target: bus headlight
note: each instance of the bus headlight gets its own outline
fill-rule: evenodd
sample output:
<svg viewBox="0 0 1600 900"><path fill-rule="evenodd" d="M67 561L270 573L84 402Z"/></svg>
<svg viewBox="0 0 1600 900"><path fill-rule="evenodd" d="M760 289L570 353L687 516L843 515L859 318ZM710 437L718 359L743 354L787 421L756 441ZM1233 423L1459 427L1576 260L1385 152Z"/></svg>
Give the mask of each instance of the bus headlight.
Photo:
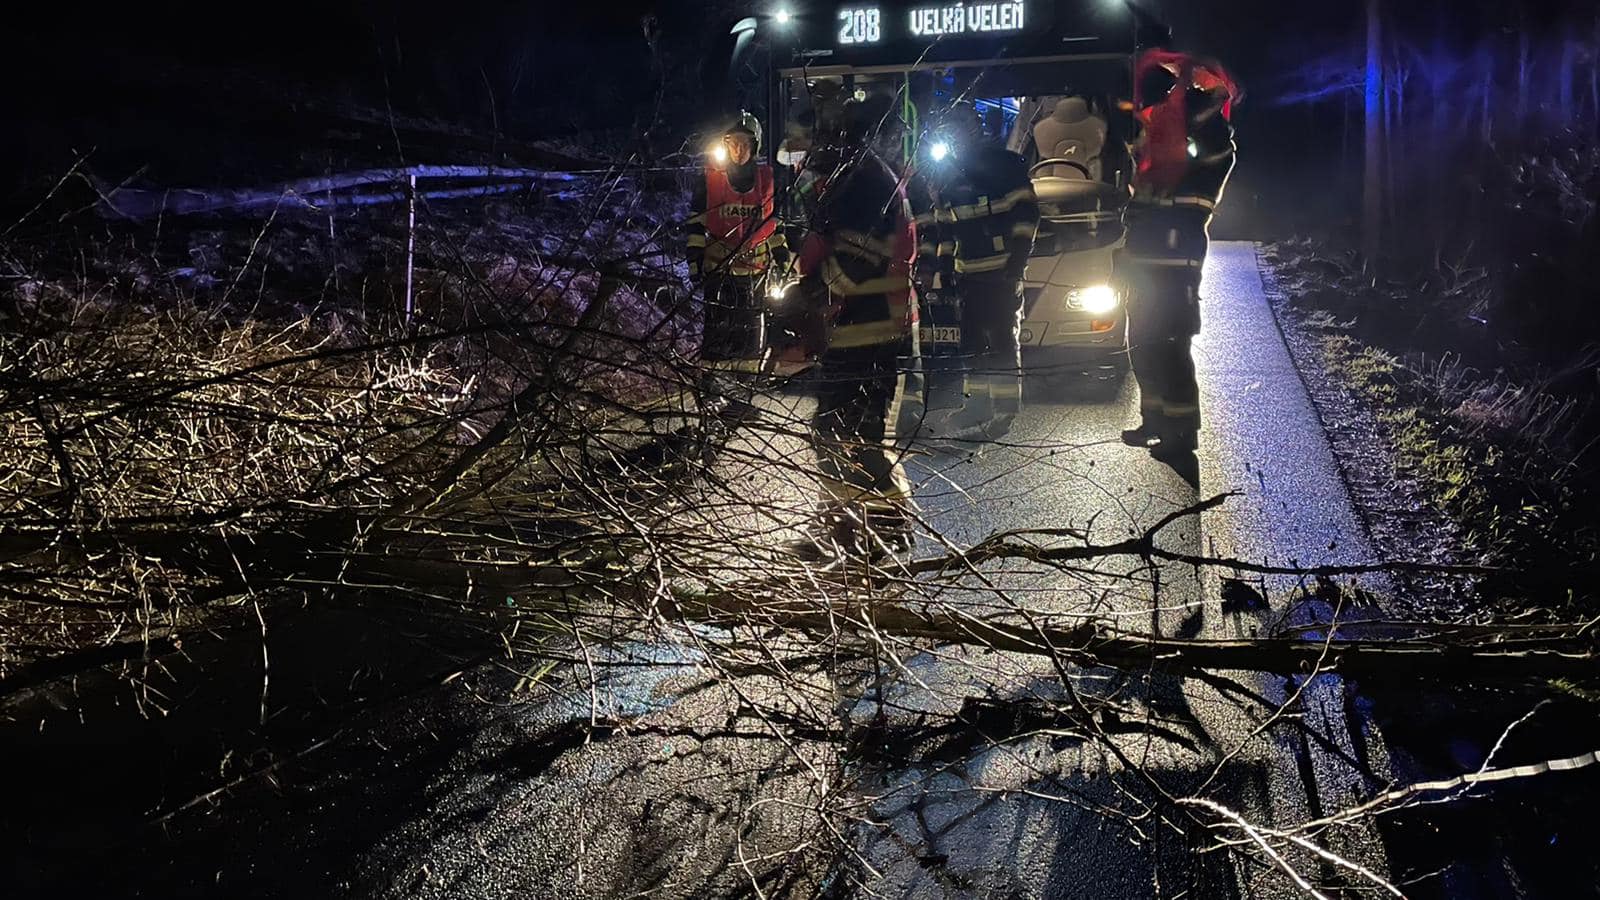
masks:
<svg viewBox="0 0 1600 900"><path fill-rule="evenodd" d="M1103 315L1114 311L1119 303L1119 299L1112 286L1101 284L1078 289L1075 293L1075 305L1083 311L1092 315Z"/></svg>

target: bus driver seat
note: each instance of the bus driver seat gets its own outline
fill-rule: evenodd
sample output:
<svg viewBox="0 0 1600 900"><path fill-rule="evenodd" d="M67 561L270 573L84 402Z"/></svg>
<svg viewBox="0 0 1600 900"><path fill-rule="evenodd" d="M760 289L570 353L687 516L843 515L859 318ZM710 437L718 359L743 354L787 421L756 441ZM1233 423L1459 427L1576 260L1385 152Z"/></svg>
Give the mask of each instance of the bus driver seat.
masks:
<svg viewBox="0 0 1600 900"><path fill-rule="evenodd" d="M1058 101L1052 113L1034 125L1033 133L1040 160L1061 159L1079 163L1084 169L1062 164L1042 166L1034 173L1035 177L1050 177L1070 179L1084 179L1086 170L1088 179L1098 181L1102 176L1101 155L1108 129L1104 118L1091 114L1087 101L1080 97L1067 97Z"/></svg>

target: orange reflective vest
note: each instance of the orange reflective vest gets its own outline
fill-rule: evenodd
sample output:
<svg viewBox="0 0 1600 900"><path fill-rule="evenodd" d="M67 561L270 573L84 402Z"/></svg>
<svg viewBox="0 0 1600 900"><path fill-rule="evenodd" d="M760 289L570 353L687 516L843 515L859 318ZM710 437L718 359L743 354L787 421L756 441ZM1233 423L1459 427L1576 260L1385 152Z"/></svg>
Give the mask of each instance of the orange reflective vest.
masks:
<svg viewBox="0 0 1600 900"><path fill-rule="evenodd" d="M734 187L725 169L718 167L708 167L706 173L706 208L692 223L703 228L703 234L690 233L690 248L703 247L703 257L699 267L707 273L747 276L763 274L771 264L771 250L782 243L775 214L775 185L772 169L767 164L757 164L752 185L749 190L741 192Z"/></svg>

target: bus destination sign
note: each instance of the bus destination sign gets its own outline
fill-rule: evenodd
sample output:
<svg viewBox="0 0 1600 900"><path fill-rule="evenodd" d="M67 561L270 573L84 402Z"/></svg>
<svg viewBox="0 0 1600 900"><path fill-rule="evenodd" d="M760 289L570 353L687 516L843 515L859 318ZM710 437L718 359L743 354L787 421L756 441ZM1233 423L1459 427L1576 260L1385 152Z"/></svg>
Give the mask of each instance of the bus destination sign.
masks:
<svg viewBox="0 0 1600 900"><path fill-rule="evenodd" d="M886 43L914 42L929 43L943 39L970 39L1000 37L1028 32L1047 25L1045 13L1036 15L1035 7L1049 8L1046 0L1011 0L1011 2L961 2L894 4L854 3L838 7L836 14L837 45L842 48L874 47Z"/></svg>

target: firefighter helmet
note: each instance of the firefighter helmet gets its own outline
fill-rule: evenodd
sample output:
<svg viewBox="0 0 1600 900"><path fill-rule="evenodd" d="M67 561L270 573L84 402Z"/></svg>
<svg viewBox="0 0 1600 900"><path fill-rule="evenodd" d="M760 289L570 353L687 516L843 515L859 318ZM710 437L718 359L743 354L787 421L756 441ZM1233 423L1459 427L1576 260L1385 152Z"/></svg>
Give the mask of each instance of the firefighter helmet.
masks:
<svg viewBox="0 0 1600 900"><path fill-rule="evenodd" d="M724 137L731 137L737 134L748 135L752 141L752 154L759 153L762 139L762 127L758 118L748 111L742 111L724 133Z"/></svg>

